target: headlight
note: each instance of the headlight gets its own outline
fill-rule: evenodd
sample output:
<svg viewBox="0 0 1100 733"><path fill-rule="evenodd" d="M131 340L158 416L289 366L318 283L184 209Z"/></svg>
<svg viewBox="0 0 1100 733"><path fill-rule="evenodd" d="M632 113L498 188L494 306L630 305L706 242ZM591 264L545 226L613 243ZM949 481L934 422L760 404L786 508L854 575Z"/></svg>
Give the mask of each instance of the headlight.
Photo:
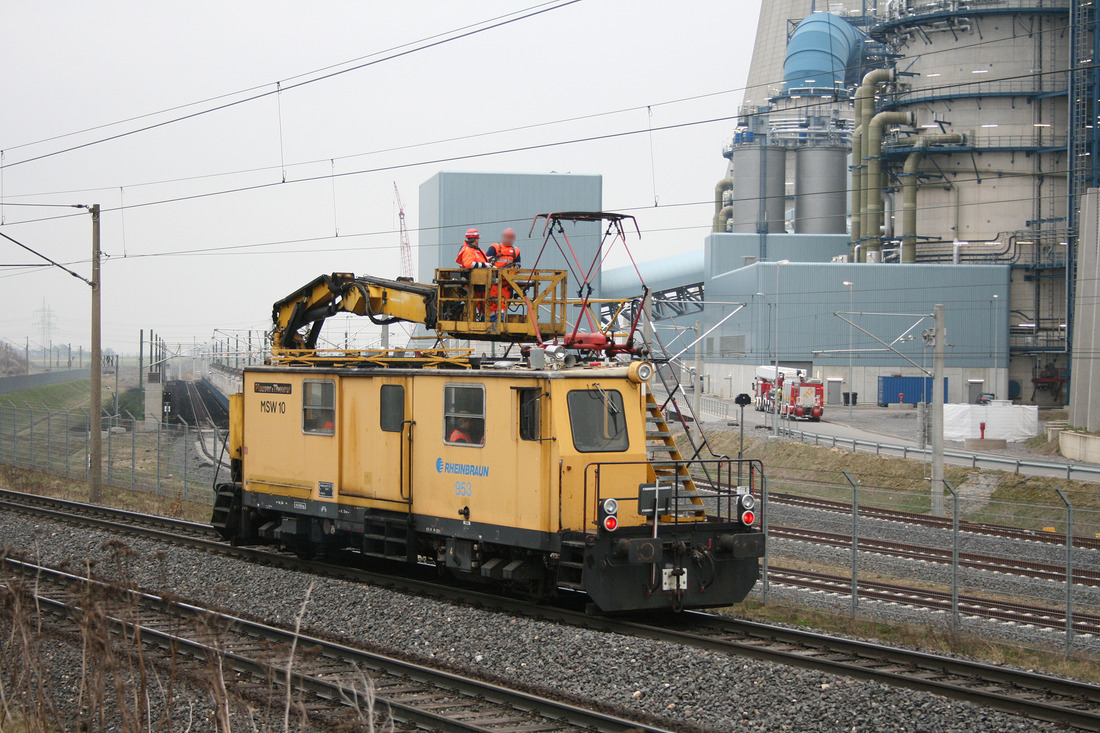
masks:
<svg viewBox="0 0 1100 733"><path fill-rule="evenodd" d="M640 383L648 382L653 376L653 366L647 362L634 362L629 365L628 376L631 382Z"/></svg>
<svg viewBox="0 0 1100 733"><path fill-rule="evenodd" d="M755 497L751 494L745 494L740 497L740 503L743 510L753 510L756 504Z"/></svg>
<svg viewBox="0 0 1100 733"><path fill-rule="evenodd" d="M618 501L614 498L608 498L603 501L603 509L606 514L616 514L618 510Z"/></svg>

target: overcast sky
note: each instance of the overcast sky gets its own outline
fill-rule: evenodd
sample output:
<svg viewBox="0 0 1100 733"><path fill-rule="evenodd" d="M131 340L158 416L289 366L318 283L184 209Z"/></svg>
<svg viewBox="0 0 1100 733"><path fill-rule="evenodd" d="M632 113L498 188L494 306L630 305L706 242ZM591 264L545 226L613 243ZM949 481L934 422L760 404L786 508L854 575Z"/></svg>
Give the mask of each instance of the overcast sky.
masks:
<svg viewBox="0 0 1100 733"><path fill-rule="evenodd" d="M286 88L321 75L313 71L359 58L364 62L448 37L464 28L536 7L537 0L459 2L194 2L183 5L142 1L101 3L6 3L0 61L3 233L88 276L91 221L76 209L20 206L16 203L102 205L104 345L136 353L139 329L153 329L171 341L209 340L214 330L267 329L271 303L321 272L343 271L396 277L400 267L393 184L401 188L416 248L420 184L439 170L601 173L605 209L634 212L644 234L633 250L642 260L700 248L710 225L714 182L725 172L720 147L732 130L732 119L648 133L648 129L734 116L741 101L760 0L580 0L529 18L295 88ZM0 244L0 336L18 345L40 339L36 321L44 300L56 315L52 342L88 345L89 287L55 268L11 268L36 259L5 239ZM277 81L286 91L70 152L52 153L274 90ZM542 148L445 162L439 160L530 146ZM639 134L565 145L546 144L642 130ZM160 111L220 96L230 96L169 112Z"/></svg>

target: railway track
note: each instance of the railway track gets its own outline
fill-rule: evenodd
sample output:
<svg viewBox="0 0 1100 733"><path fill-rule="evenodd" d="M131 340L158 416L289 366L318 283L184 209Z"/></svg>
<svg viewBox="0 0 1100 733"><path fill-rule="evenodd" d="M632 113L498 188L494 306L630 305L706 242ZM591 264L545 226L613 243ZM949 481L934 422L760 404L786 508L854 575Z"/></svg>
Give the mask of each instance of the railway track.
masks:
<svg viewBox="0 0 1100 733"><path fill-rule="evenodd" d="M1064 565L1045 563L967 552L960 552L957 559L961 567L1061 582L1066 581L1066 570ZM933 547L860 537L858 541L859 551L938 564L950 564L952 560L952 549ZM844 548L852 548L852 536L794 527L772 525L768 530L770 537ZM1073 568L1073 584L1095 587L1100 586L1100 570L1081 568Z"/></svg>
<svg viewBox="0 0 1100 733"><path fill-rule="evenodd" d="M8 582L6 590L30 596L31 606L78 625L87 599L92 598L97 612L124 638L134 639L167 655L180 655L200 661L220 660L220 666L235 675L226 688L257 692L275 689L271 701L284 697L287 686L312 698L308 707L312 717L337 721L351 711L381 710L396 722L429 730L481 733L497 732L526 733L582 730L615 732L628 731L663 732L662 728L445 671L197 605L94 580L23 561L6 559L2 567L31 581L23 585ZM293 649L303 650L289 661Z"/></svg>
<svg viewBox="0 0 1100 733"><path fill-rule="evenodd" d="M959 614L1063 631L1067 625L1064 610L976 596L959 594L958 599ZM861 598L948 612L952 610L952 593L882 582L859 580L857 589ZM814 571L769 565L769 582L842 595L851 595L851 578ZM1073 627L1077 634L1100 635L1100 615L1074 611L1072 619Z"/></svg>
<svg viewBox="0 0 1100 733"><path fill-rule="evenodd" d="M684 612L665 629L646 625L633 625L637 635L670 640L712 650L824 671L848 677L873 680L896 686L929 692L1029 717L1094 731L1100 730L1100 686L1006 667L799 630L698 612Z"/></svg>
<svg viewBox="0 0 1100 733"><path fill-rule="evenodd" d="M217 455L218 449L216 436L212 447L207 444L206 428L202 426L207 425L217 433L217 427L210 413L205 400L198 388L196 383L192 381L184 381L187 395L195 425L195 432L198 436L201 452L210 460L225 467L230 467Z"/></svg>
<svg viewBox="0 0 1100 733"><path fill-rule="evenodd" d="M960 520L959 525L960 531L997 537L1059 545L1066 545L1065 533L1030 530L1002 525ZM859 516L863 518L885 520L951 530L953 520L949 517L936 517L924 514L872 507L860 505ZM776 503L851 515L853 506L849 503L790 494L768 492L769 500ZM1100 549L1100 538L1096 538L1074 535L1073 547L1085 549Z"/></svg>
<svg viewBox="0 0 1100 733"><path fill-rule="evenodd" d="M934 654L917 652L712 614L689 612L647 623L622 618L593 616L569 606L541 606L520 600L482 593L426 579L297 558L288 554L247 547L233 547L217 540L207 526L167 519L159 528L161 518L151 517L118 510L90 507L97 515L86 521L82 503L53 500L0 490L0 509L39 513L62 520L155 539L259 563L374 584L396 590L563 623L704 648L736 656L749 656L939 694L1034 718L1100 732L1100 686ZM1065 618L1050 609L996 603L988 599L959 597L961 613L1050 628L1064 628ZM861 581L858 588L862 597L950 612L951 594ZM850 594L850 578L772 566L768 569L773 582L844 595ZM1100 617L1074 614L1074 629L1079 633L1100 633Z"/></svg>

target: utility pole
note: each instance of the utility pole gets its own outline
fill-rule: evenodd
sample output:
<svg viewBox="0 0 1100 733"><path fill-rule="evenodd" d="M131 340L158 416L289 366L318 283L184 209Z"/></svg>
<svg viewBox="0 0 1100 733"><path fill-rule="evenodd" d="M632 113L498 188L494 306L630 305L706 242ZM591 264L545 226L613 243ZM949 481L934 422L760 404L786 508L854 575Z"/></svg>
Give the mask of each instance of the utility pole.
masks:
<svg viewBox="0 0 1100 733"><path fill-rule="evenodd" d="M855 393L854 382L853 355L853 327L849 322L848 373L848 384L849 398L848 400L849 412L848 416L851 423L853 417L854 397ZM849 288L849 319L854 318L854 283L850 281L844 281L843 284Z"/></svg>
<svg viewBox="0 0 1100 733"><path fill-rule="evenodd" d="M932 437L931 511L933 516L944 516L944 382L944 349L946 340L944 324L944 306L937 303L934 307L934 333L932 419Z"/></svg>
<svg viewBox="0 0 1100 733"><path fill-rule="evenodd" d="M144 329L140 329L139 334L139 396L141 407L141 420L144 422L146 418L145 407L144 374Z"/></svg>
<svg viewBox="0 0 1100 733"><path fill-rule="evenodd" d="M29 337L27 337L25 344L25 365L26 373L29 374L30 372L29 343Z"/></svg>
<svg viewBox="0 0 1100 733"><path fill-rule="evenodd" d="M101 288L100 265L100 206L96 204L88 207L92 220L91 335L91 423L89 427L91 440L89 502L99 504L102 500L102 478L101 474L102 460L102 364L101 341Z"/></svg>
<svg viewBox="0 0 1100 733"><path fill-rule="evenodd" d="M119 412L119 383L120 355L115 353L112 358L114 365L115 382L114 397L114 404L113 411L116 419L120 417Z"/></svg>
<svg viewBox="0 0 1100 733"><path fill-rule="evenodd" d="M784 259L776 262L775 322L775 331L774 335L775 347L773 392L775 396L773 401L774 415L774 430L773 435L779 436L780 405L782 400L779 384L780 372L779 361L779 327L780 321L779 314L780 284L780 269L782 265L789 264L789 260Z"/></svg>

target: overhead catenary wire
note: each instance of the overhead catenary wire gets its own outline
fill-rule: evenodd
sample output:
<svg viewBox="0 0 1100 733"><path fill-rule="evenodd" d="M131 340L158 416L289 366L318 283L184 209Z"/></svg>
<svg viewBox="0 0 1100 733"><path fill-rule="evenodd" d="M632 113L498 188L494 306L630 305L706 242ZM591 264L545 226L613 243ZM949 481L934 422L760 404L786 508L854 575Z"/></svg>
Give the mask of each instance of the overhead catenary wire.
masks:
<svg viewBox="0 0 1100 733"><path fill-rule="evenodd" d="M335 159L339 160L440 144L576 121L675 104L747 90L747 86L694 95L686 97L557 120L456 137L429 142L424 142L373 151L364 152L275 166L268 166L154 181L123 184L131 188L264 171L284 169L290 167L316 164ZM946 84L924 87L925 92L976 84L988 84L996 82L1010 81L1047 75L1069 73L1073 69L1060 69L1046 72L1036 72L960 84ZM116 185L31 194L20 194L15 197L40 196L91 192L115 187ZM840 100L830 97L825 101L817 100L793 107L789 111L806 110L826 104L830 104ZM990 44L1004 43L1006 39L990 39L956 46L951 49L975 47ZM766 112L749 112L738 116L747 119ZM948 51L948 48L926 52L925 56ZM1054 33L1058 28L1042 30L1038 33ZM764 84L769 86L781 83L779 80ZM0 169L0 181L2 181L2 169Z"/></svg>
<svg viewBox="0 0 1100 733"><path fill-rule="evenodd" d="M38 257L46 261L50 265L58 268L89 285L93 285L92 281L75 272L64 265L59 263L42 253L0 231L0 236Z"/></svg>
<svg viewBox="0 0 1100 733"><path fill-rule="evenodd" d="M233 245L137 255L142 257L175 254L200 253L292 243L301 243L319 241L332 238L331 236L318 236L238 245ZM985 206L984 202L958 202L924 206L922 210L952 209L956 206L962 207ZM713 201L708 199L696 201L665 203L661 208L670 208L700 206L713 206ZM392 235L399 232L395 229L387 229L340 235L345 238ZM952 183L970 183L988 179L990 174L977 176L953 174ZM709 223L701 223L694 225L645 230L647 232L672 231L709 228ZM614 206L608 209L623 212L643 211L650 209L650 205ZM452 225L441 225L433 227L418 227L412 230L420 233L448 228ZM1010 199L1000 199L999 202L1009 204L1030 201L1030 196ZM1049 175L1058 176L1066 175L1071 169L1052 169L1045 172ZM486 224L507 224L513 219L484 222ZM821 193L844 193L848 188L824 191ZM333 174L318 176L315 180L330 179ZM145 202L146 206L155 205L169 202ZM759 197L745 197L745 201L759 200ZM102 211L113 212L119 209L107 208ZM1021 176L1032 175L1021 172Z"/></svg>
<svg viewBox="0 0 1100 733"><path fill-rule="evenodd" d="M453 40L457 40L481 31L488 30L521 20L569 5L581 0L571 0L560 5L548 9L543 7L558 2L558 0L551 1L501 15L434 35L349 60L292 76L282 81L290 81L320 73L358 62L376 56L397 51L406 47L440 38L450 33L457 33L468 31L462 35L456 36L438 41L435 45ZM233 92L218 95L194 102L187 103L109 123L49 137L40 140L7 146L4 150L8 151L76 135L154 116L234 96L238 94L245 94L269 87L280 82L269 82ZM922 52L922 56L929 57L940 53L955 52L961 49L977 48L982 46L1002 43L1025 35L1029 37L1037 35L1051 34L1060 35L1064 34L1064 29L1054 27L1038 31L1028 30L1014 31L1012 35L1007 38L983 39L970 43L962 44L954 44L951 48L926 50ZM368 64L364 64L316 78L304 80L284 89L295 88L318 81L324 80L343 73L360 69L386 59L381 59ZM277 93L279 90L269 90L263 94L236 101L228 105L224 105L201 111L196 114L204 114L220 110ZM676 101L688 101L723 94L747 91L750 87L747 85L718 92L711 92L684 98ZM631 111L652 106L660 106L671 102L664 102L648 105L641 105L624 109L618 111ZM781 79L763 83L759 86L772 87L782 83ZM838 69L838 73L857 70L863 66L855 66ZM125 133L126 136L150 129L155 129L156 125ZM158 126L190 118L196 115L189 115L165 122ZM478 25L497 22L503 21L481 29L475 29ZM95 144L116 138L113 136L99 141L93 141L89 144ZM526 14L505 21L509 15ZM56 151L46 156L55 155L65 151ZM22 160L11 165L21 164ZM0 159L4 156L0 150ZM413 51L423 49L416 47ZM535 11L527 15L528 11ZM425 49L433 46L424 46ZM0 165L0 171L4 166Z"/></svg>
<svg viewBox="0 0 1100 733"><path fill-rule="evenodd" d="M413 48L395 47L398 49L380 58L356 64L348 68L332 71L313 78L295 82L284 87L276 81L276 89L259 92L245 98L147 125L143 127L107 136L6 164L5 168L18 166L101 144L156 129L267 97L280 92L299 88L315 83L433 48L534 17L581 2L583 0L557 0L549 8L546 3L530 7L515 17L499 16L504 18L478 28L465 27L458 32L443 38L432 36Z"/></svg>
<svg viewBox="0 0 1100 733"><path fill-rule="evenodd" d="M763 113L726 115L669 124L651 128L648 127L541 143L536 143L495 150L434 158L418 161L366 168L343 172L335 175L342 177L349 177L482 158L513 154L569 145L573 145L617 139L644 134L682 129L729 121ZM129 208L141 208L254 191L286 185L312 182L329 178L333 173L322 174L282 181L273 181L131 204ZM1009 76L988 81L1008 81L1045 75L1065 73L1066 69ZM56 217L46 217L9 222L9 225L26 224L70 217L80 214L70 214ZM791 110L813 109L826 102L814 101L795 107ZM108 207L103 209L104 214L118 209ZM1100 63L1095 63L1090 68L1100 67Z"/></svg>
<svg viewBox="0 0 1100 733"><path fill-rule="evenodd" d="M10 145L5 150L15 150L124 124L161 115L243 94L247 94L271 86L271 81L230 92L222 93L217 95L118 120L22 143ZM281 81L291 81L334 69L385 53L391 52L416 43L440 37L449 33L465 30L481 24L505 18L510 15L557 2L559 0L549 0L522 10L506 13L420 39L416 41L412 41L368 54L296 74Z"/></svg>
<svg viewBox="0 0 1100 733"><path fill-rule="evenodd" d="M399 245L388 244L357 247L343 246L331 249L285 250L280 251L260 248L277 247L281 245L304 244L335 239L335 235L320 235L316 236L243 244L223 245L183 250L176 250L130 255L126 258L132 260L163 257L191 256L240 255L254 254L263 256L310 253L361 251L380 251L397 249ZM710 230L710 223L701 223L693 225L644 229L649 234L677 231ZM339 238L343 240L366 237L388 236L395 234L397 230L375 230L377 231L339 234ZM665 207L713 205L711 201L669 203ZM618 211L626 212L650 209L650 204L630 207L611 207ZM956 204L928 205L925 210L953 209ZM1020 203L1030 201L1030 196L1014 199L1004 199L1001 203ZM415 230L421 232L444 229L451 225L443 225L435 227L420 227ZM963 202L960 206L982 206L982 202ZM506 224L513 220L499 220L488 224ZM8 273L0 278L12 277L21 273ZM437 247L450 247L451 243L440 243ZM88 260L76 260L67 264L79 264ZM255 250L249 253L241 250ZM977 179L960 179L964 181Z"/></svg>

